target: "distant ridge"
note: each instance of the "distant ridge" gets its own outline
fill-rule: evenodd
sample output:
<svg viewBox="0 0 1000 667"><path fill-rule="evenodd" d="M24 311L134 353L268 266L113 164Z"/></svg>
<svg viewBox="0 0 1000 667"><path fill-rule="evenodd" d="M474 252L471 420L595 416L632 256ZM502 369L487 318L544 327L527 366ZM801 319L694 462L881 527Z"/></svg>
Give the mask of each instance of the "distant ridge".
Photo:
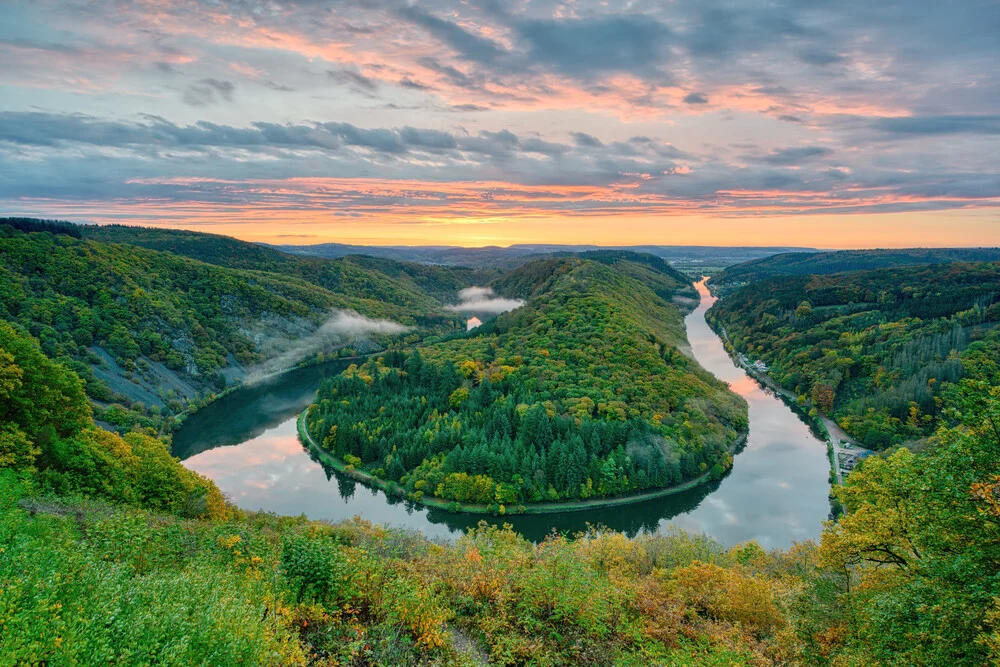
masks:
<svg viewBox="0 0 1000 667"><path fill-rule="evenodd" d="M712 278L711 284L724 290L734 288L746 283L780 275L798 275L827 274L918 265L932 265L959 261L970 262L987 262L1000 261L1000 248L985 248L920 248L898 249L846 250L809 253L782 253L729 266Z"/></svg>
<svg viewBox="0 0 1000 667"><path fill-rule="evenodd" d="M273 247L291 254L334 258L358 254L404 261L457 266L499 266L517 264L539 255L558 253L574 253L603 250L620 250L650 254L669 261L700 262L723 266L763 258L779 253L814 253L817 249L800 247L736 247L657 245L531 244L516 244L508 247L488 246L475 248L441 245L415 246L370 246L335 243L324 243L313 245L278 245Z"/></svg>

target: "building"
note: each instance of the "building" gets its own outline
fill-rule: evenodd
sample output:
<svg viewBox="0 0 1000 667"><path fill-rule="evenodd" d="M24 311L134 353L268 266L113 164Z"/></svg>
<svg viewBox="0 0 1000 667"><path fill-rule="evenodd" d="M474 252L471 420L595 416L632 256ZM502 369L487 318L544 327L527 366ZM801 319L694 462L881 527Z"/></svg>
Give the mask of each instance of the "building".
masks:
<svg viewBox="0 0 1000 667"><path fill-rule="evenodd" d="M860 451L841 452L840 457L840 464L842 469L846 471L852 471L860 461L872 455L873 452L866 450L858 450Z"/></svg>

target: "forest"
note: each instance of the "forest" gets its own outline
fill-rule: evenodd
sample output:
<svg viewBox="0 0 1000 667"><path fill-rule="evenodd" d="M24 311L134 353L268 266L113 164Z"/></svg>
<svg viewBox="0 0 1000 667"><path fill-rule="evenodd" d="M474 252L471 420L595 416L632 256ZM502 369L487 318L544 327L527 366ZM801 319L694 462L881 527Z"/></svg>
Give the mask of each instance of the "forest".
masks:
<svg viewBox="0 0 1000 667"><path fill-rule="evenodd" d="M508 528L483 525L452 541L433 541L413 531L353 520L334 524L239 509L217 487L173 458L162 415L185 406L131 401L121 388L168 376L218 392L231 368L260 359L252 328L296 321L316 326L333 307L414 324L413 333L382 341L384 348L326 383L308 414L309 429L328 450L418 500L423 493L457 505L482 504L499 514L529 503L619 496L724 472L746 419L746 405L686 356L682 314L694 305L688 280L658 259L618 250L545 258L496 274L461 273L351 257L324 275L277 254L267 272L241 266L242 244L219 237L145 233L97 241L75 225L17 218L0 225L0 665L156 664L161 665L602 665L979 665L1000 663L1000 314L997 264L963 263L833 275L773 277L721 300L710 315L734 348L769 363L776 378L800 394L804 407L828 410L851 432L887 452L863 462L835 492L848 512L824 528L821 540L768 551L753 542L729 546L675 529L631 538L601 527L532 544ZM468 279L526 304L468 332L443 305ZM320 283L325 276L354 275L334 292ZM367 299L368 283L396 301Z"/></svg>
<svg viewBox="0 0 1000 667"><path fill-rule="evenodd" d="M712 290L721 295L752 282L782 275L818 275L920 265L943 264L954 262L1000 262L1000 248L915 248L911 249L871 249L805 253L801 252L782 253L729 266L711 279Z"/></svg>
<svg viewBox="0 0 1000 667"><path fill-rule="evenodd" d="M461 327L461 317L442 308L444 297L465 286L472 273L362 258L331 260L296 258L261 246L214 235L124 228L96 228L32 219L0 219L0 319L11 322L40 340L45 355L67 362L82 379L101 423L126 433L136 426L158 432L173 425L170 417L205 401L243 378L248 370L279 356L297 340L309 336L338 309L413 326L414 341L423 333L448 331ZM163 246L163 250L141 247L145 245ZM368 347L379 350L383 342Z"/></svg>
<svg viewBox="0 0 1000 667"><path fill-rule="evenodd" d="M826 275L776 277L756 282L718 301L708 314L712 326L725 333L733 349L768 365L771 378L798 396L800 403L832 416L847 432L871 448L881 450L932 435L946 409L948 390L962 378L996 381L996 362L1000 357L1000 264L960 262Z"/></svg>
<svg viewBox="0 0 1000 667"><path fill-rule="evenodd" d="M953 424L939 428L919 456L906 449L867 461L838 492L849 513L825 529L821 540L770 552L751 542L727 548L705 537L674 531L632 538L597 527L574 536L554 535L534 545L507 529L481 525L452 542L433 542L410 530L375 526L360 519L334 524L239 510L226 502L213 483L183 468L160 440L137 432L122 437L94 425L82 381L63 363L47 359L36 340L0 322L0 664L71 665L120 664L194 665L508 666L936 665L975 667L1000 661L1000 438L993 425L1000 419L1000 388L994 383L966 378L953 388ZM996 373L996 362L983 358L978 363Z"/></svg>
<svg viewBox="0 0 1000 667"><path fill-rule="evenodd" d="M103 243L122 243L175 254L227 268L263 271L300 279L345 296L355 296L403 307L411 317L417 317L424 311L432 311L439 307L442 299L451 297L459 290L471 284L482 284L496 277L500 271L488 269L477 270L460 267L446 267L359 255L350 255L333 259L292 255L264 245L246 242L227 236L181 230L117 225L77 226L78 233L84 238Z"/></svg>
<svg viewBox="0 0 1000 667"><path fill-rule="evenodd" d="M668 299L691 293L690 283L658 259L619 251L533 261L503 276L495 283L498 293L527 298L527 304L468 334L427 339L413 350L387 352L324 382L308 415L309 431L325 450L343 461L400 486L412 500L434 497L454 502L455 509L467 504L485 505L502 514L529 503L603 498L668 487L701 477L718 479L732 463L733 448L747 426L746 404L681 351L687 341L679 308Z"/></svg>

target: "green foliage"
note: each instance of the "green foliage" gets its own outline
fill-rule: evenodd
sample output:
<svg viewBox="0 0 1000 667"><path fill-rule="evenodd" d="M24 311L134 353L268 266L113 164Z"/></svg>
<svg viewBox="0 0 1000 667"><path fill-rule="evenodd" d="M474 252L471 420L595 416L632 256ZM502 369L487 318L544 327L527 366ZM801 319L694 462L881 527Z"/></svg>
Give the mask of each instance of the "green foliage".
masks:
<svg viewBox="0 0 1000 667"><path fill-rule="evenodd" d="M457 291L477 282L485 282L494 276L495 272L433 266L362 256L350 256L333 260L311 257L291 255L269 247L224 236L179 230L116 225L82 227L85 238L106 243L128 244L188 257L207 263L229 268L261 271L302 280L338 294L364 299L371 307L381 303L396 306L415 321L425 323L438 319L430 316L440 308L440 300L453 298Z"/></svg>
<svg viewBox="0 0 1000 667"><path fill-rule="evenodd" d="M995 307L1000 290L1000 264L971 264L957 263L807 277L776 277L752 284L720 300L709 313L710 322L725 332L735 350L768 363L771 377L787 390L810 399L811 405L830 414L845 430L873 449L883 449L930 435L935 430L945 388L965 376L996 377L996 357L1000 348L1000 309Z"/></svg>
<svg viewBox="0 0 1000 667"><path fill-rule="evenodd" d="M919 454L903 449L865 460L836 493L848 512L825 530L823 540L769 553L753 542L727 549L708 538L675 531L632 538L598 528L532 545L508 528L481 525L452 543L433 543L418 534L354 521L335 524L234 511L212 483L185 469L151 433L156 413L109 404L95 380L94 342L142 373L159 357L177 366L225 364L233 324L206 303L231 289L302 318L341 299L298 279L206 265L149 251L78 240L65 230L32 221L0 225L0 576L0 664L317 665L776 665L981 665L1000 661L1000 318L996 265L941 266L825 278L779 279L722 301L713 314L737 348L768 361L781 383L887 446L937 429ZM684 355L681 316L668 300L686 289L656 262L616 252L529 263L494 283L500 293L528 298L527 305L473 332L430 339L417 350L387 352L325 384L307 420L326 448L354 466L373 468L409 492L489 505L500 513L525 501L615 495L723 470L726 448L746 425L745 406ZM384 265L427 291L453 289L444 273ZM100 401L98 416L131 431L123 437L95 426L88 399ZM237 244L221 242L200 248L222 266ZM191 336L192 348L174 349L175 332ZM226 315L259 307L236 300Z"/></svg>
<svg viewBox="0 0 1000 667"><path fill-rule="evenodd" d="M43 487L59 493L82 494L188 516L222 516L229 512L220 493L213 483L180 465L169 453L165 442L138 432L122 436L95 427L81 381L65 366L50 360L42 354L36 341L17 331L6 322L0 322L0 466L36 474Z"/></svg>
<svg viewBox="0 0 1000 667"><path fill-rule="evenodd" d="M61 234L70 236L76 238L81 238L82 234L81 227L73 223L54 220L49 220L19 217L8 217L4 218L0 218L0 225L8 226L14 229L26 232L44 232L52 234Z"/></svg>
<svg viewBox="0 0 1000 667"><path fill-rule="evenodd" d="M305 665L305 655L286 619L275 613L278 599L272 581L256 572L229 565L205 551L191 533L154 527L146 517L103 520L92 524L89 519L60 516L61 510L32 518L22 510L6 506L0 516L0 664L156 664L167 665L216 664ZM86 538L77 528L78 523L90 525ZM171 551L171 558L154 558L158 552ZM119 524L109 535L108 522Z"/></svg>
<svg viewBox="0 0 1000 667"><path fill-rule="evenodd" d="M336 260L298 258L261 246L213 235L122 227L67 227L76 234L64 234L60 225L13 223L0 224L0 319L13 322L39 340L44 355L65 362L84 380L86 394L102 409L118 406L97 416L122 433L137 427L157 432L171 424L164 418L225 388L234 375L239 378L243 368L274 358L282 349L268 341L308 335L337 308L436 330L457 328L459 317L442 310L438 299L468 285L475 272L355 258Z"/></svg>
<svg viewBox="0 0 1000 667"><path fill-rule="evenodd" d="M656 665L989 664L997 660L1000 582L1000 388L968 380L948 398L957 426L940 430L934 444L919 455L901 449L888 458L868 459L848 480L840 495L849 513L826 530L821 548L809 542L769 553L753 542L727 549L709 539L676 531L633 538L596 528L572 537L554 535L536 546L505 528L481 524L453 543L433 543L413 532L374 526L359 519L334 525L263 514L242 514L224 521L186 520L113 505L38 497L31 471L0 470L0 664L226 664L473 665Z"/></svg>
<svg viewBox="0 0 1000 667"><path fill-rule="evenodd" d="M350 599L354 583L347 568L346 561L337 543L328 535L311 536L297 535L285 540L281 557L281 569L288 582L295 601L317 602L328 608L334 608Z"/></svg>
<svg viewBox="0 0 1000 667"><path fill-rule="evenodd" d="M936 665L982 665L1000 657L990 646L989 635L996 630L995 600L1000 596L1000 434L1000 388L966 380L951 399L957 426L940 430L934 442L919 455L902 448L885 459L871 459L850 476L838 495L849 513L823 535L822 554L827 566L846 573L854 581L845 603L851 608L849 637L844 650L862 663Z"/></svg>
<svg viewBox="0 0 1000 667"><path fill-rule="evenodd" d="M674 485L714 470L720 475L731 462L728 450L746 424L745 404L678 350L685 342L679 311L625 271L627 260L607 265L593 262L559 259L528 263L503 279L504 289L526 290L532 295L524 307L499 318L489 331L425 345L407 354L392 351L325 382L307 419L311 434L323 434L323 447L338 458L355 457L372 472L403 485L412 499L434 496L463 503L499 507L538 501L612 496Z"/></svg>
<svg viewBox="0 0 1000 667"><path fill-rule="evenodd" d="M915 249L884 249L848 250L808 253L804 252L782 253L730 266L711 278L712 287L725 292L749 283L782 275L822 275L845 272L957 262L991 262L1000 261L1000 248L942 248L938 249L919 248Z"/></svg>

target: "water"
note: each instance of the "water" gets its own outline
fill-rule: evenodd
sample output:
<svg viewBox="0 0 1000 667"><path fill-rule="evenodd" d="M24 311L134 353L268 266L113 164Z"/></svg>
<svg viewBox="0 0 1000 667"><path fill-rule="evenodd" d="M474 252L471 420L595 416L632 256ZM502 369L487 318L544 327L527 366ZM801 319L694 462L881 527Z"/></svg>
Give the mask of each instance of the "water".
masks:
<svg viewBox="0 0 1000 667"><path fill-rule="evenodd" d="M817 537L829 511L826 448L787 405L763 389L732 362L719 339L706 324L704 314L714 301L702 282L697 285L703 301L685 320L693 354L701 364L743 396L749 404L750 432L746 446L736 457L733 469L722 480L668 497L623 507L558 514L504 517L454 514L393 499L329 471L311 458L297 439L295 416L312 401L320 379L343 369L348 361L288 373L267 384L232 394L194 414L174 437L174 452L188 467L210 477L241 508L335 520L359 515L371 521L419 529L428 536L447 537L485 520L497 523L509 522L529 539L540 539L553 530L574 532L598 523L632 535L673 525L695 532L703 532L729 545L755 538L763 547L787 547L793 542Z"/></svg>

